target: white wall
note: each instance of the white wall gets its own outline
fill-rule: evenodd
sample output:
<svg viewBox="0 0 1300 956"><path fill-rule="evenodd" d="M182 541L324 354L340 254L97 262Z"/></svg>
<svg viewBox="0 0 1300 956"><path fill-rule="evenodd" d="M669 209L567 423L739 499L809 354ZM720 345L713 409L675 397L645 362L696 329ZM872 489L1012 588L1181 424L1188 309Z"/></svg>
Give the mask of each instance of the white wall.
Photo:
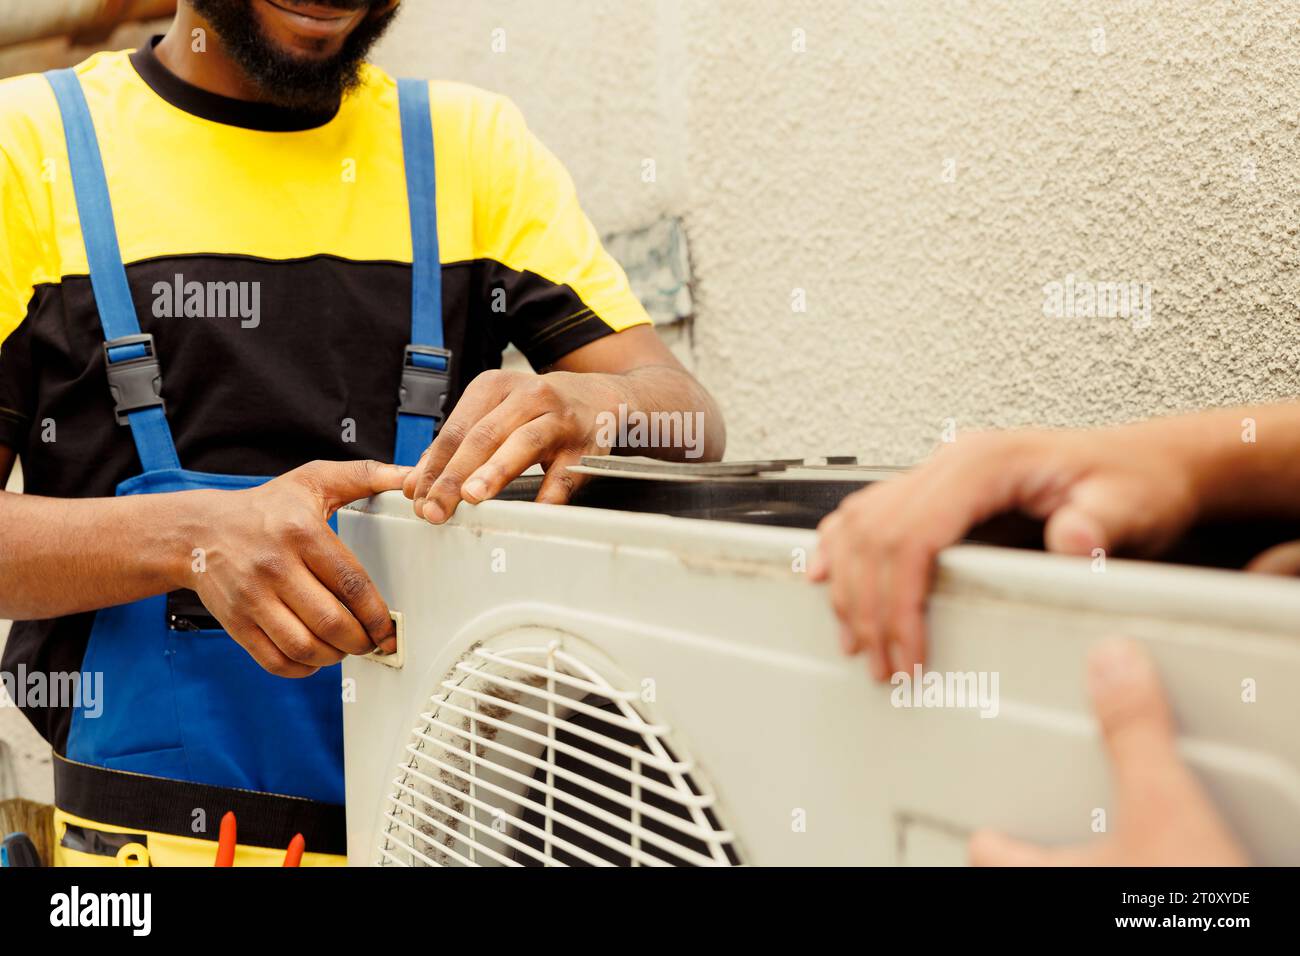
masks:
<svg viewBox="0 0 1300 956"><path fill-rule="evenodd" d="M1298 5L1286 3L1000 0L658 0L498 0L471 5L437 0L412 0L375 58L393 72L461 79L510 94L574 174L589 212L602 230L633 226L667 211L686 218L698 282L694 366L727 408L733 456L851 452L892 464L925 455L949 418L959 426L1102 423L1184 408L1295 395L1298 352L1297 212L1300 208ZM1125 318L1045 318L1043 286L1068 276L1152 285L1152 313L1146 329ZM806 289L807 313L791 310L795 288ZM641 181L646 158L656 160L658 182ZM505 52L492 51L495 29L504 30ZM802 29L807 52L792 49Z"/></svg>

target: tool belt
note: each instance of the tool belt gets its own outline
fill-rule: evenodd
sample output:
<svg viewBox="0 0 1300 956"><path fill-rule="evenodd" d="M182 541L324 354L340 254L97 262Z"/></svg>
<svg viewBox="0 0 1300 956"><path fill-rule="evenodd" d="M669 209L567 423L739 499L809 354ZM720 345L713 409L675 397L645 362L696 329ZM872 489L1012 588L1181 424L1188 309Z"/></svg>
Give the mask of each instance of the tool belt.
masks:
<svg viewBox="0 0 1300 956"><path fill-rule="evenodd" d="M55 866L213 866L216 852L218 827L224 814L233 811L239 820L240 841L234 862L238 866L280 866L294 834L303 834L307 850L302 859L302 866L337 866L346 864L346 821L343 807L305 799L194 783L106 769L72 761L55 754Z"/></svg>

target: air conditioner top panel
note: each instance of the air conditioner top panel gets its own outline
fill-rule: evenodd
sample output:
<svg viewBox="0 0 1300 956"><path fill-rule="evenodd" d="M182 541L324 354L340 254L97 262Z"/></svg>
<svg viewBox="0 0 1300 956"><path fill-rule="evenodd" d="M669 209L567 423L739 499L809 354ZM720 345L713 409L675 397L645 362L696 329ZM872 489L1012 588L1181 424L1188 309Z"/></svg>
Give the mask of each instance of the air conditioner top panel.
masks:
<svg viewBox="0 0 1300 956"><path fill-rule="evenodd" d="M1271 628L1282 614L1300 621L1300 581L1268 576L1108 558L1104 577L1093 572L1089 560L1016 549L969 544L951 547L940 555L936 593L1030 600L1039 605L1144 610L1158 605L1169 617L1247 625L1256 620ZM612 546L670 552L685 565L706 571L745 562L783 576L789 575L793 548L810 558L816 549L816 534L807 531L732 523L721 528L716 521L570 505L560 506L499 499L476 506L462 503L448 525L479 533L490 530L514 536L541 535ZM413 513L411 503L396 491L351 504L345 510L423 524Z"/></svg>
<svg viewBox="0 0 1300 956"><path fill-rule="evenodd" d="M709 464L679 464L608 456L604 459L585 458L576 470L590 478L576 493L572 503L583 507L792 528L812 529L849 494L871 483L896 477L906 469L887 466L861 466L846 457L804 461L789 459ZM1261 519L1207 523L1192 529L1160 556L1165 563L1238 569L1267 548L1300 537L1300 520ZM1022 514L998 515L970 530L965 539L969 542L1042 551L1043 521ZM517 478L498 496L503 501L532 501L541 483L540 475Z"/></svg>

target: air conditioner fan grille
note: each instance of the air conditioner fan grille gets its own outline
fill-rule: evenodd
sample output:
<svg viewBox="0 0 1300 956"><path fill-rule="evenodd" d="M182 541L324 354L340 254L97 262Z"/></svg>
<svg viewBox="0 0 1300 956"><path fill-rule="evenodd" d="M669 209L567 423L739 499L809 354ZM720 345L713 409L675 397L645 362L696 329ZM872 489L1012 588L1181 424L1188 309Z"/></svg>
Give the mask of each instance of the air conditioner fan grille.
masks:
<svg viewBox="0 0 1300 956"><path fill-rule="evenodd" d="M637 692L618 688L557 642L492 651L478 646L458 664L433 695L413 731L387 802L377 862L395 866L735 865L734 837L717 822L714 795L702 787L691 763L669 748L670 728L646 720Z"/></svg>

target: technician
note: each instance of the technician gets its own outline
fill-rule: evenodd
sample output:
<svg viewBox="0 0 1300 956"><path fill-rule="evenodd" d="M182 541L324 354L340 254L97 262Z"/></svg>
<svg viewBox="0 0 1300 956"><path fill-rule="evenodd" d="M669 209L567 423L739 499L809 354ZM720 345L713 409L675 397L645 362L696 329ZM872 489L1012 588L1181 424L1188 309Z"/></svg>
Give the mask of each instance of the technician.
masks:
<svg viewBox="0 0 1300 956"><path fill-rule="evenodd" d="M26 494L0 494L0 616L17 619L4 652L5 671L46 676L50 695L27 695L26 715L55 748L59 863L210 863L221 814L237 811L240 863L279 863L294 833L307 837L305 864L341 863L344 850L340 659L394 646L386 602L330 526L334 511L351 500L405 486L419 513L439 523L463 500L481 501L535 462L547 469L538 500L564 503L576 484L564 466L603 449L595 438L601 413L704 413L706 460L721 457L725 430L714 403L664 346L580 207L570 177L506 99L455 83L395 81L363 59L398 11L397 0L183 0L168 32L139 50L97 54L73 69L0 81L0 486L21 457ZM499 371L503 348L513 342L541 375ZM69 675L102 682L102 700L89 712ZM638 453L677 457L682 449L638 449Z"/></svg>

